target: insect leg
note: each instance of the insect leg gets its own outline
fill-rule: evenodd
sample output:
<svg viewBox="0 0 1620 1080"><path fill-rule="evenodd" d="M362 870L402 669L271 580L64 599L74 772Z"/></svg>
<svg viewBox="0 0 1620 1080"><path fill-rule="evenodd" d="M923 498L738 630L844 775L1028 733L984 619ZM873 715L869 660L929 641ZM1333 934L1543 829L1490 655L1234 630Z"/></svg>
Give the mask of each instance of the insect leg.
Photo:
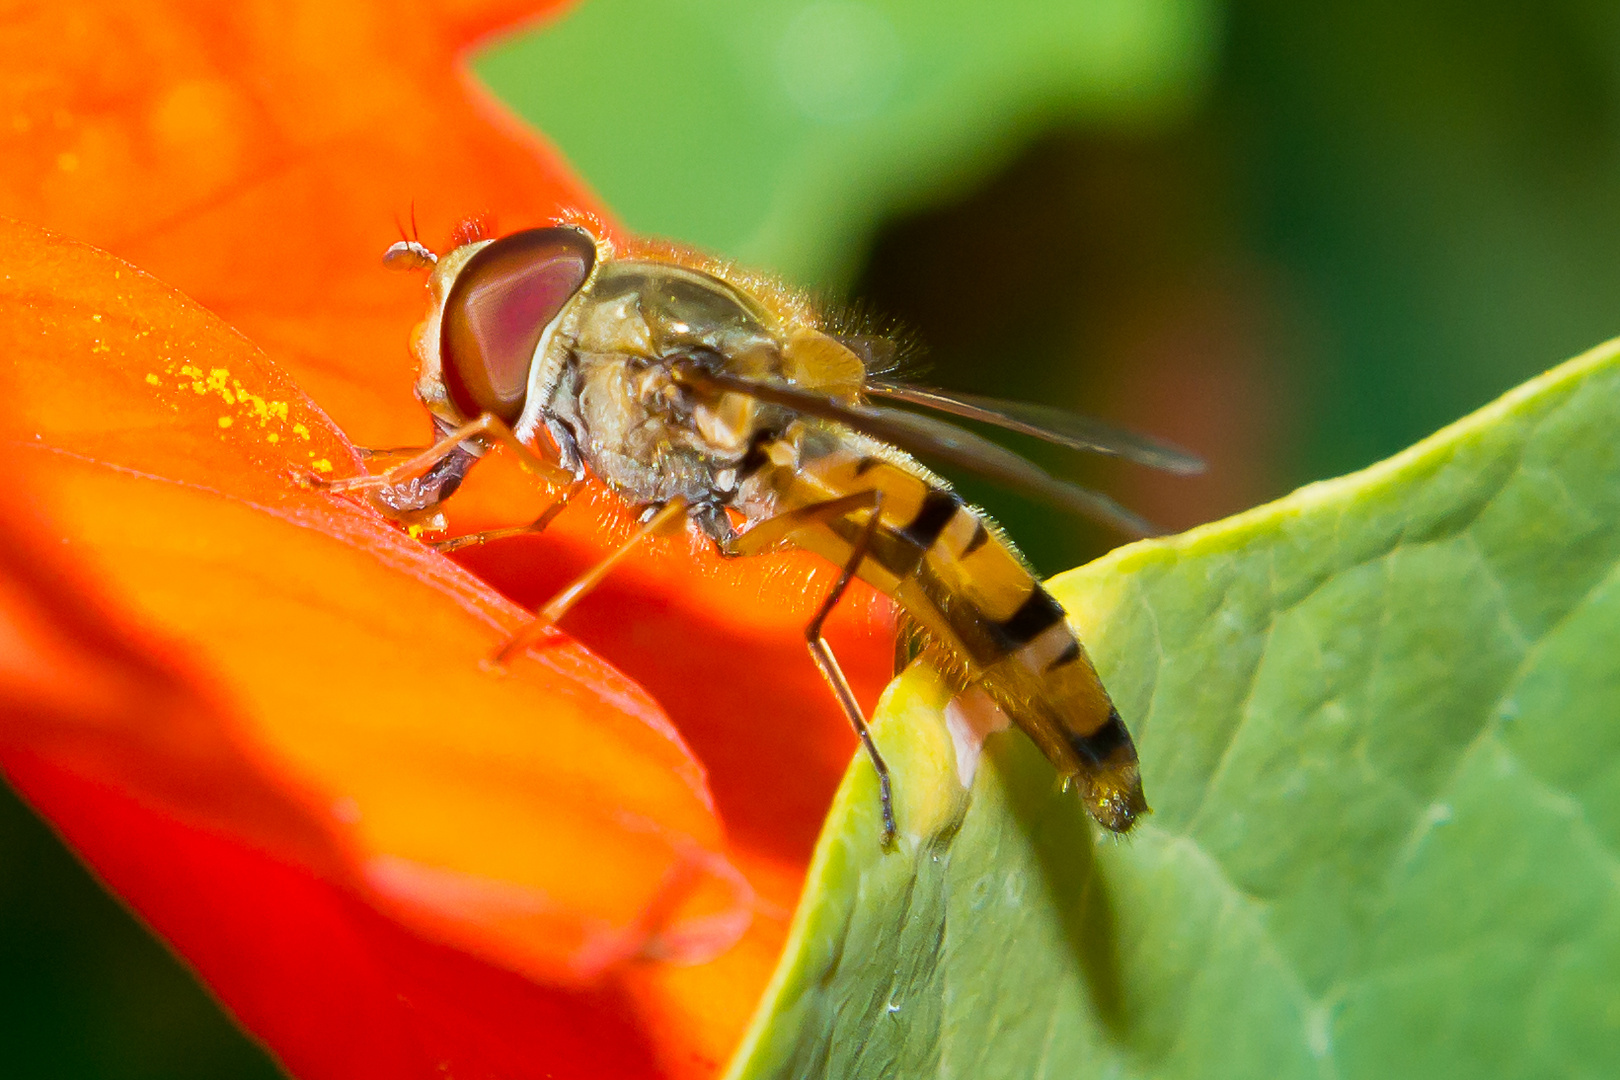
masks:
<svg viewBox="0 0 1620 1080"><path fill-rule="evenodd" d="M537 612L535 620L506 643L493 658L496 663L504 665L515 655L560 621L570 608L593 589L638 545L646 539L664 532L683 520L689 508L685 498L676 498L663 506L620 546L557 593Z"/></svg>
<svg viewBox="0 0 1620 1080"><path fill-rule="evenodd" d="M462 425L416 455L381 472L329 481L318 479L311 481L311 485L337 492L392 487L402 479L429 469L450 454L465 440L479 438L489 438L510 448L524 466L547 482L556 485L572 482L575 476L541 457L519 440L508 425L493 414L485 413L475 420Z"/></svg>
<svg viewBox="0 0 1620 1080"><path fill-rule="evenodd" d="M868 490L787 511L758 523L721 548L727 556L741 556L761 553L790 538L794 533L810 525L832 521L865 508L872 512L857 538L838 578L804 631L812 658L859 738L878 776L884 827L882 841L884 848L892 844L896 831L889 770L875 744L863 714L843 672L822 635L823 624L842 597L869 550L880 521L881 491Z"/></svg>
<svg viewBox="0 0 1620 1080"><path fill-rule="evenodd" d="M525 525L489 530L429 543L430 547L441 552L450 552L466 547L480 545L493 540L519 535L540 533L565 509L572 498L583 488L585 481L583 477L572 483L555 499L545 509L534 521Z"/></svg>
<svg viewBox="0 0 1620 1080"><path fill-rule="evenodd" d="M369 461L373 459L384 458L399 458L407 456L415 457L429 448L421 446L406 446L381 448L355 446L355 450L360 457Z"/></svg>
<svg viewBox="0 0 1620 1080"><path fill-rule="evenodd" d="M878 776L883 824L882 846L887 849L895 841L896 827L889 770L877 748L863 714L848 682L823 636L824 622L844 594L866 556L879 523L882 498L881 491L859 493L871 509L869 518L857 538L836 582L805 629L805 636L813 659L856 732Z"/></svg>
<svg viewBox="0 0 1620 1080"><path fill-rule="evenodd" d="M828 522L859 510L876 507L880 499L875 491L864 491L796 508L758 522L721 547L722 554L731 557L755 555L768 551L806 526ZM872 520L877 521L875 512Z"/></svg>

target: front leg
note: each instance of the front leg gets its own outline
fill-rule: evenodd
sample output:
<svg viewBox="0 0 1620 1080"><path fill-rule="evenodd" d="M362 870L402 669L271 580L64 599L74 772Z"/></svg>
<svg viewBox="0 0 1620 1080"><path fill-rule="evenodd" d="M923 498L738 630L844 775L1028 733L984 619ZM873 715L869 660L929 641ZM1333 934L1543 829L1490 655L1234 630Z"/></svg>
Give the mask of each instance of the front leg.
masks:
<svg viewBox="0 0 1620 1080"><path fill-rule="evenodd" d="M376 474L365 474L333 480L303 473L295 477L303 487L336 492L367 491L374 506L399 521L410 521L435 507L453 494L489 443L500 443L513 451L523 467L554 487L571 484L581 478L523 444L505 422L487 413L448 432L432 446L420 449L402 448L368 452L364 456L412 456Z"/></svg>
<svg viewBox="0 0 1620 1080"><path fill-rule="evenodd" d="M390 517L402 520L414 517L437 506L451 496L459 487L478 456L458 444L452 448L420 475L407 477L386 485L378 485L370 491L371 500ZM419 449L413 456L413 460L423 452Z"/></svg>

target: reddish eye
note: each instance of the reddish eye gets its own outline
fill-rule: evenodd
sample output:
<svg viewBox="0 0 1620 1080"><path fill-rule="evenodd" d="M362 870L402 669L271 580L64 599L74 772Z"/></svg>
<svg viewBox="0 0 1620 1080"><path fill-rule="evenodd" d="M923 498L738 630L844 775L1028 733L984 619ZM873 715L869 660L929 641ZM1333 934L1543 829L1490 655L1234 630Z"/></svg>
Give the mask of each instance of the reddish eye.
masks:
<svg viewBox="0 0 1620 1080"><path fill-rule="evenodd" d="M494 241L470 258L455 279L445 302L441 332L441 358L444 383L452 403L468 419L488 412L511 424L522 414L533 355L545 330L589 277L595 258L594 242L582 231L566 227L548 227L522 231Z"/></svg>

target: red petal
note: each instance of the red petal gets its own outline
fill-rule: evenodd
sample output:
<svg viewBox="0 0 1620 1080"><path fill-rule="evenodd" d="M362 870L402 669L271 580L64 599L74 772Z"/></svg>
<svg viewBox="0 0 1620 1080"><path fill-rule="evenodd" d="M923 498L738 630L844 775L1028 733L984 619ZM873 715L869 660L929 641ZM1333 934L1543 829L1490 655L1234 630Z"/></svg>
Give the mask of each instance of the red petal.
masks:
<svg viewBox="0 0 1620 1080"><path fill-rule="evenodd" d="M404 343L424 304L419 278L380 270L378 260L414 207L428 243L441 243L460 216L488 210L507 230L546 220L558 207L590 204L550 151L473 87L457 56L470 40L523 13L503 0L352 2L311 15L298 8L129 1L45 4L17 17L0 37L0 70L13 90L12 138L0 166L0 211L43 223L126 257L203 302L260 346L350 436L365 445L409 445L428 434ZM86 398L70 378L34 388L74 450L103 464L39 464L38 491L52 496L53 529L101 529L105 553L71 545L61 569L89 596L117 582L126 639L234 710L240 694L273 696L324 656L258 657L211 638L185 535L229 548L219 568L239 597L230 613L253 622L252 572L267 566L285 581L292 535L309 545L308 606L279 610L281 632L325 641L328 620L373 591L393 599L397 654L366 654L391 675L320 714L344 716L415 686L457 694L421 673L443 644L422 630L417 596L478 596L443 608L467 661L517 623L518 613L357 510L315 511L279 486L278 459L235 414L232 429L207 428L228 411L220 394L177 392L203 423L171 429L172 415L132 417L146 427L117 452L161 450L163 481L131 479L102 507L97 469L116 462L97 442L126 422L122 397ZM667 541L640 554L570 618L568 629L654 694L708 770L730 860L783 917L795 898L810 844L854 742L804 652L801 629L828 570L806 559L774 558L720 564L706 551ZM383 771L393 740L360 734L312 752L291 728L268 726L256 737L320 785L352 787L380 807L341 831L399 859L368 865L371 896L385 885L393 913L441 939L535 972L558 957L514 943L511 904L462 880L412 872L451 850L482 867L523 856L522 821L554 793L553 808L600 815L657 800L635 772L595 777L590 799L550 789L542 753L509 804L489 798L477 763L523 742L530 714L514 688L474 749L430 777ZM769 970L783 922L757 918L743 943L707 966L641 966L622 976L645 1039L665 1069L698 1072L728 1053ZM624 509L605 497L565 515L545 538L472 553L465 560L512 597L532 603L595 558L627 528ZM604 736L651 760L675 745L658 733L646 696L587 655L565 648L528 661L543 676L576 680L582 734L587 701L617 701ZM829 635L868 705L888 673L887 611L865 592L836 617ZM505 462L483 464L451 506L462 524L507 524L529 515L542 494ZM207 340L176 337L173 349L233 350L227 369L265 379L264 400L296 400L290 385L215 324ZM161 513L182 515L162 562L120 546L126 522L155 530ZM606 860L573 889L606 894L613 927L635 906ZM219 444L239 455L227 510L172 482L221 490L210 455ZM318 457L351 469L337 437L309 423ZM181 946L191 930L178 906L155 923ZM217 986L253 979L254 964L203 972ZM276 815L233 811L241 835L257 836ZM658 792L677 791L685 762L644 778ZM554 1035L545 1025L510 1033L521 1045L546 1046ZM722 841L683 816L680 827L711 854ZM726 926L695 918L699 945L722 942ZM153 353L145 374L180 381L167 367L178 353ZM510 832L481 836L476 822L514 813ZM49 362L102 363L107 354L50 353ZM441 846L409 830L418 819L438 821ZM725 874L711 875L713 905L731 901ZM112 617L96 599L83 617L93 627ZM444 704L435 720L453 725L467 710ZM94 836L75 833L81 848L101 866ZM280 775L264 798L286 798Z"/></svg>
<svg viewBox="0 0 1620 1080"><path fill-rule="evenodd" d="M0 229L8 273L0 289L0 348L14 479L30 488L38 532L67 539L72 567L16 536L5 560L5 716L0 752L22 789L66 829L93 863L196 962L229 1002L263 1003L282 980L258 950L210 947L219 936L330 934L335 923L373 943L367 967L385 971L436 942L552 983L576 982L681 942L714 952L748 927L752 892L725 860L701 772L650 698L575 646L555 645L496 674L483 661L525 616L369 513L334 497L301 492L288 478L290 466L350 456L323 417L237 335L151 280L100 254L11 224ZM318 1028L311 995L272 994L295 1024L244 1008L244 1019L267 1036ZM341 949L302 976L307 982L355 978ZM365 905L418 932L390 931L379 951ZM355 1023L393 997L396 986L349 1009ZM218 882L176 890L175 874L207 877L214 857ZM318 1056L311 1047L275 1042L288 1059ZM241 892L266 899L266 905L225 902ZM465 957L453 970L485 972Z"/></svg>

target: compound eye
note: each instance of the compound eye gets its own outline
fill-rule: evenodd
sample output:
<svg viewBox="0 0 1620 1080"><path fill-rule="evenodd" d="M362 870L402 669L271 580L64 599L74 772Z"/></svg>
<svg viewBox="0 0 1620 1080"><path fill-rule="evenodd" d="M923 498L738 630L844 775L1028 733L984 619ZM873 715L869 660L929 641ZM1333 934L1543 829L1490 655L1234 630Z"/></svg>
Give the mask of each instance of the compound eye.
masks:
<svg viewBox="0 0 1620 1080"><path fill-rule="evenodd" d="M461 415L470 419L489 412L511 425L523 411L532 363L542 335L590 275L596 254L592 239L581 231L567 226L525 230L494 241L473 255L459 272L446 300L441 327L441 365L446 391Z"/></svg>

